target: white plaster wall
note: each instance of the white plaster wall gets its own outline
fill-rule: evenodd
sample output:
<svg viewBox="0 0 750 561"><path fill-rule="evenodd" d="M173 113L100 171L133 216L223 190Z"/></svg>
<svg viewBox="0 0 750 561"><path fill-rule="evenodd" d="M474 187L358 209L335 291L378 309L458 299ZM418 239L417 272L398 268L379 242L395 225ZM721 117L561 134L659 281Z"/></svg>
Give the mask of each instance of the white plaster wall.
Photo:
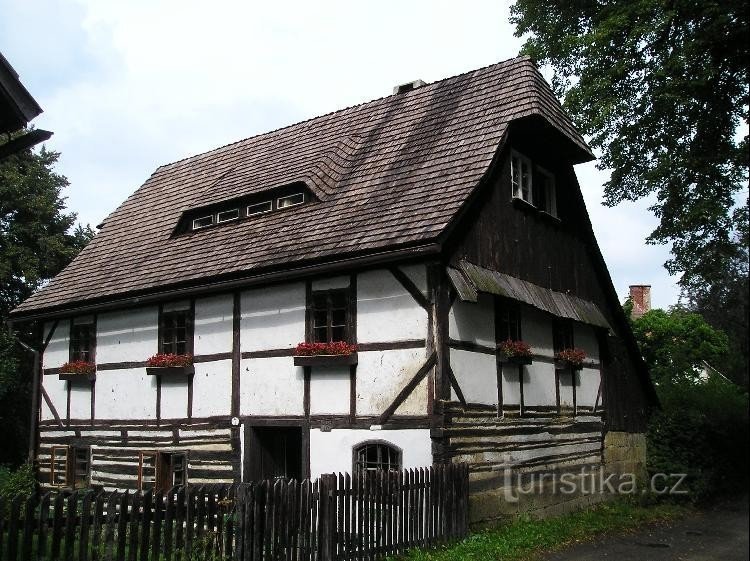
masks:
<svg viewBox="0 0 750 561"><path fill-rule="evenodd" d="M312 429L310 433L310 463L311 477L316 478L325 473L344 472L352 472L352 458L353 448L360 443L370 440L382 440L394 445L402 450L403 469L431 466L432 462L431 442L428 429L407 429L374 431L359 429L355 430L343 429L335 429L329 432L322 432L318 429Z"/></svg>
<svg viewBox="0 0 750 561"><path fill-rule="evenodd" d="M156 377L147 375L144 367L131 369L98 372L95 386L96 396L96 419L154 419L156 415Z"/></svg>
<svg viewBox="0 0 750 561"><path fill-rule="evenodd" d="M359 343L422 339L426 338L428 318L427 313L388 270L375 270L358 275L357 286L357 339Z"/></svg>
<svg viewBox="0 0 750 561"><path fill-rule="evenodd" d="M304 381L303 368L294 366L292 357L282 357L245 359L241 363L240 403L241 415L303 415Z"/></svg>
<svg viewBox="0 0 750 561"><path fill-rule="evenodd" d="M469 403L475 403L491 405L497 405L497 381L496 360L494 355L461 350L451 349L450 357L451 367L465 399ZM457 395L452 391L452 400L458 400Z"/></svg>
<svg viewBox="0 0 750 561"><path fill-rule="evenodd" d="M311 369L310 394L310 408L311 414L348 414L350 410L350 376L348 367L315 367Z"/></svg>
<svg viewBox="0 0 750 561"><path fill-rule="evenodd" d="M43 386L52 404L61 418L65 417L67 409L67 382L60 381L57 375L43 375ZM54 419L54 416L42 397L42 420Z"/></svg>
<svg viewBox="0 0 750 561"><path fill-rule="evenodd" d="M232 365L231 360L218 361L194 364L195 374L193 380L193 417L201 417L227 415L231 414L231 377Z"/></svg>
<svg viewBox="0 0 750 561"><path fill-rule="evenodd" d="M449 312L449 338L489 346L494 348L495 344L494 321L494 300L491 295L479 294L477 303L465 302L458 300L454 303Z"/></svg>
<svg viewBox="0 0 750 561"><path fill-rule="evenodd" d="M90 419L91 415L91 384L88 380L70 383L71 396L70 407L70 419ZM64 408L62 412L58 410L62 417L64 413Z"/></svg>
<svg viewBox="0 0 750 561"><path fill-rule="evenodd" d="M43 368L53 368L60 367L69 360L69 344L70 324L70 320L60 320L50 341L43 354ZM45 324L44 333L45 341L53 324L54 323L50 322Z"/></svg>
<svg viewBox="0 0 750 561"><path fill-rule="evenodd" d="M241 297L241 346L243 352L272 349L293 348L305 339L305 286L302 282L288 285L277 286L244 292Z"/></svg>
<svg viewBox="0 0 750 561"><path fill-rule="evenodd" d="M574 323L574 343L575 347L583 349L587 355L586 361L599 361L599 346L594 327L589 325L578 323Z"/></svg>
<svg viewBox="0 0 750 561"><path fill-rule="evenodd" d="M578 386L579 382L579 376L577 372L572 372L569 369L559 370L560 394L560 404L564 407L572 407L573 403L573 382Z"/></svg>
<svg viewBox="0 0 750 561"><path fill-rule="evenodd" d="M516 405L520 404L519 368L515 365L504 365L502 375L503 401L503 405ZM527 366L523 366L522 370L524 379L528 379L530 375L526 372ZM526 387L524 387L524 392L526 391Z"/></svg>
<svg viewBox="0 0 750 561"><path fill-rule="evenodd" d="M96 357L97 363L144 361L157 352L158 348L158 306L102 314L97 316L97 340ZM99 408L97 398L97 418Z"/></svg>
<svg viewBox="0 0 750 561"><path fill-rule="evenodd" d="M379 415L390 405L401 390L413 377L426 360L425 349L419 349L359 352L358 359L356 393L356 406L358 415ZM427 396L426 385L422 384L407 398L399 409L399 414L422 415L427 414Z"/></svg>
<svg viewBox="0 0 750 561"><path fill-rule="evenodd" d="M311 282L312 291L344 288L348 288L350 285L350 276L335 276L337 277L332 277L314 280Z"/></svg>
<svg viewBox="0 0 750 561"><path fill-rule="evenodd" d="M537 361L526 367L524 378L524 404L530 406L552 406L556 405L555 369L553 363Z"/></svg>
<svg viewBox="0 0 750 561"><path fill-rule="evenodd" d="M553 339L552 322L553 318L551 315L529 306L522 306L521 315L521 334L524 341L531 345L533 353L544 356L553 357Z"/></svg>
<svg viewBox="0 0 750 561"><path fill-rule="evenodd" d="M233 296L229 294L195 300L194 341L194 353L198 355L231 352L232 348L233 314Z"/></svg>
<svg viewBox="0 0 750 561"><path fill-rule="evenodd" d="M188 384L185 376L173 376L167 375L162 377L161 382L161 409L160 413L162 419L187 418L187 406Z"/></svg>
<svg viewBox="0 0 750 561"><path fill-rule="evenodd" d="M576 388L577 393L576 400L578 405L589 406L593 407L595 404L600 382L600 370L592 368L585 368L579 373L578 380L579 384Z"/></svg>
<svg viewBox="0 0 750 561"><path fill-rule="evenodd" d="M427 291L427 267L423 264L414 264L412 265L403 265L399 266L399 269L406 274L419 290L426 296L428 296Z"/></svg>

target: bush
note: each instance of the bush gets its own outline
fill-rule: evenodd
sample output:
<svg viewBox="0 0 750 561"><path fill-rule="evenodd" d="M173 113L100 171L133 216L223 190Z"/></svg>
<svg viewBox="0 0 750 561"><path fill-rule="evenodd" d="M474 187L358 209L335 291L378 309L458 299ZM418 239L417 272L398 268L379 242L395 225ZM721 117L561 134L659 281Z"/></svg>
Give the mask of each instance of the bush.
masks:
<svg viewBox="0 0 750 561"><path fill-rule="evenodd" d="M14 471L10 470L7 466L0 466L0 496L7 505L12 498L19 495L30 496L36 489L36 481L31 464L26 463Z"/></svg>
<svg viewBox="0 0 750 561"><path fill-rule="evenodd" d="M718 377L713 377L708 380L696 383L665 384L657 388L662 405L662 410L654 414L650 421L648 433L648 468L650 473L687 473L683 487L690 492L688 496L693 502L702 502L718 494L723 494L747 488L750 465L748 451L748 395L737 386Z"/></svg>

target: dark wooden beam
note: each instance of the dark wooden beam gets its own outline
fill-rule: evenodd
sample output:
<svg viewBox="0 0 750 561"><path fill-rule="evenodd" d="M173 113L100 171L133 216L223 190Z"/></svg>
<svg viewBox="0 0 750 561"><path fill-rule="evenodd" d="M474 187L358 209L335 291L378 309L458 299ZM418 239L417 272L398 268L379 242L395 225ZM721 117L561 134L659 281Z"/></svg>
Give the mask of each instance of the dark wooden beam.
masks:
<svg viewBox="0 0 750 561"><path fill-rule="evenodd" d="M19 152L32 147L41 142L48 140L54 133L40 129L34 129L20 136L16 137L0 146L0 160Z"/></svg>
<svg viewBox="0 0 750 561"><path fill-rule="evenodd" d="M433 352L414 376L399 393L394 400L381 415L378 420L378 424L383 424L394 414L397 409L415 389L428 373L431 368L435 365L437 357L437 353Z"/></svg>
<svg viewBox="0 0 750 561"><path fill-rule="evenodd" d="M397 267L389 267L389 271L410 294L413 298L423 309L428 310L430 306L430 302L424 295L422 292L414 283L402 270Z"/></svg>

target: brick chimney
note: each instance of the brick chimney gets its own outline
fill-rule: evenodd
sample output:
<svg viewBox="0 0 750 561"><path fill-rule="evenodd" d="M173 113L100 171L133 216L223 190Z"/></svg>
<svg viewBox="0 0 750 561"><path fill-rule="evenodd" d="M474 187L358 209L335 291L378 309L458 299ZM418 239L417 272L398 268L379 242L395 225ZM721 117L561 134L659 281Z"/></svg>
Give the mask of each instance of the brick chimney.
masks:
<svg viewBox="0 0 750 561"><path fill-rule="evenodd" d="M635 319L640 317L651 309L651 285L630 285L629 289L630 291L630 298L633 304L632 313L632 317Z"/></svg>

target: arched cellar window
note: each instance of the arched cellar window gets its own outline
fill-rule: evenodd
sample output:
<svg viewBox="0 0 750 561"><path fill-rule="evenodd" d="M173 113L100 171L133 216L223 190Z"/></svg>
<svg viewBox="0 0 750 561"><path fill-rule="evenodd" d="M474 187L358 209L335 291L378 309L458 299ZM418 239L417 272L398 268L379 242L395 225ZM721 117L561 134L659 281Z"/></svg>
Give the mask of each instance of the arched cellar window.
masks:
<svg viewBox="0 0 750 561"><path fill-rule="evenodd" d="M365 471L385 470L394 471L398 471L402 469L402 461L400 449L386 442L378 441L368 441L357 446L354 450L354 473L359 473Z"/></svg>

